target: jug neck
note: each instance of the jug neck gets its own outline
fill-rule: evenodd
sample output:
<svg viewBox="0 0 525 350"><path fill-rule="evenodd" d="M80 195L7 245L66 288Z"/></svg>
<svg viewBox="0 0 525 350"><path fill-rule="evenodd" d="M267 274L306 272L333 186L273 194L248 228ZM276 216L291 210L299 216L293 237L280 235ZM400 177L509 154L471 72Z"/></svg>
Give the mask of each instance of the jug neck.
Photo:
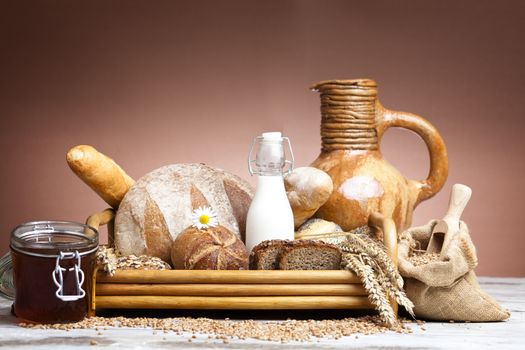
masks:
<svg viewBox="0 0 525 350"><path fill-rule="evenodd" d="M321 103L321 129L322 151L327 152L338 150L346 150L371 151L379 149L376 121L377 86L375 81L367 79L358 79L354 80L333 80L323 81L311 86L313 90L320 93Z"/></svg>

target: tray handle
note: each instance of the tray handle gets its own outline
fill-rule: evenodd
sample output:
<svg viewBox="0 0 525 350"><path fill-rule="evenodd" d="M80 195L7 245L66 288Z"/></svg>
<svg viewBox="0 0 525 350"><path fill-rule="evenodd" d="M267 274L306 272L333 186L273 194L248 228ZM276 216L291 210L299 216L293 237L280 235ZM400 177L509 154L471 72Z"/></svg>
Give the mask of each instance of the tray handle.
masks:
<svg viewBox="0 0 525 350"><path fill-rule="evenodd" d="M86 221L87 225L97 230L98 231L101 225L108 225L108 245L113 247L114 235L114 227L115 209L109 208L101 212L94 214L88 217ZM93 273L92 282L92 287L91 298L87 315L88 317L92 317L96 316L96 280L98 269L97 265Z"/></svg>
<svg viewBox="0 0 525 350"><path fill-rule="evenodd" d="M99 230L101 225L108 225L108 245L113 247L114 239L114 227L115 209L109 208L101 212L94 214L88 217L86 221L87 225Z"/></svg>
<svg viewBox="0 0 525 350"><path fill-rule="evenodd" d="M369 217L368 225L383 233L383 242L385 246L387 252L397 270L398 264L398 243L396 227L394 221L390 218L385 217L385 216L378 212L372 212ZM389 296L389 300L393 310L396 315L398 312L398 304L392 296Z"/></svg>
<svg viewBox="0 0 525 350"><path fill-rule="evenodd" d="M398 267L398 257L397 234L396 227L394 221L390 218L385 217L384 215L378 212L372 212L369 217L368 226L375 228L383 233L383 242L388 253L392 261L396 268Z"/></svg>

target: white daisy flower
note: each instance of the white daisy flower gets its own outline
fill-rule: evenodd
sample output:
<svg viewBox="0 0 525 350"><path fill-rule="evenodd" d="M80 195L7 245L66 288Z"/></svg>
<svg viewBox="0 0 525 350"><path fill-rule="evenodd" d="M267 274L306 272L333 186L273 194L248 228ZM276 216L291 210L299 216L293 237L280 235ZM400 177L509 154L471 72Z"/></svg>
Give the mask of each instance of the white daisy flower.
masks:
<svg viewBox="0 0 525 350"><path fill-rule="evenodd" d="M209 227L214 227L218 225L218 221L216 212L210 207L200 207L194 210L191 217L192 221L192 226L198 229L205 229Z"/></svg>

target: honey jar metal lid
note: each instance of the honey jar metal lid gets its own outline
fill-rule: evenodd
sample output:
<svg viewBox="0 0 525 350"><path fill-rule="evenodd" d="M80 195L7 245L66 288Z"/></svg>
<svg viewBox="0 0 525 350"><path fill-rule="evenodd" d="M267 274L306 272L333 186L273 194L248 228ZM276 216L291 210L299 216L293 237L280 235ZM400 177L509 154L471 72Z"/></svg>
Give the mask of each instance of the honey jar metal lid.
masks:
<svg viewBox="0 0 525 350"><path fill-rule="evenodd" d="M96 251L98 247L98 232L94 227L79 223L64 221L35 221L19 225L14 228L11 234L10 248L18 252L33 256L54 258L60 256L61 253L72 252L76 251L82 256Z"/></svg>

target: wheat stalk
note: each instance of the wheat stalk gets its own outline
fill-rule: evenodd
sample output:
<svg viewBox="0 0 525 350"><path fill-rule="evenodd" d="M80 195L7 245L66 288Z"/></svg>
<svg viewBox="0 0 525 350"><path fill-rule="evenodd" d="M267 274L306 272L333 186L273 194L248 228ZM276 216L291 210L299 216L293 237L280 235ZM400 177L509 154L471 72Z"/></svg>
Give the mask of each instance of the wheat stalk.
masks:
<svg viewBox="0 0 525 350"><path fill-rule="evenodd" d="M377 262L367 255L362 255L361 257L365 264L372 267L376 275L377 279L383 288L390 293L390 294L395 300L399 305L403 306L412 317L415 318L415 315L413 311L414 305L403 290L392 284L391 279L386 276L385 273L377 263Z"/></svg>
<svg viewBox="0 0 525 350"><path fill-rule="evenodd" d="M344 253L343 255L342 264L345 269L349 269L354 271L362 281L364 287L367 291L369 295L369 299L375 307L386 324L390 327L394 327L398 325L398 321L394 312L386 297L386 293L382 287L378 282L373 271L372 267L367 265L355 255L351 253Z"/></svg>
<svg viewBox="0 0 525 350"><path fill-rule="evenodd" d="M358 253L366 253L371 257L387 272L386 275L390 278L392 283L399 288L403 288L403 280L401 276L383 247L385 246L365 235L359 235L349 234L346 242L340 242L339 247L344 251Z"/></svg>
<svg viewBox="0 0 525 350"><path fill-rule="evenodd" d="M370 299L386 324L392 326L397 323L395 314L388 300L389 294L399 305L403 306L414 318L414 305L403 290L403 280L381 241L373 239L369 234L363 233L357 234L352 232L346 234L346 240L337 244L343 253L343 260L342 265L345 269L349 269L354 271L362 281L363 285L367 291Z"/></svg>
<svg viewBox="0 0 525 350"><path fill-rule="evenodd" d="M371 256L388 272L387 275L391 279L392 283L400 288L404 287L403 286L403 279L394 265L390 257L386 251L386 249L382 242L373 239L367 235L362 235L358 236L353 236L363 240L364 246L369 248L369 250L374 254L368 254Z"/></svg>
<svg viewBox="0 0 525 350"><path fill-rule="evenodd" d="M390 327L394 327L398 325L396 316L388 300L389 294L400 305L402 306L414 317L413 309L414 305L408 298L403 290L403 279L395 266L386 250L386 248L382 242L371 237L371 230L367 227L363 230L356 229L351 232L337 232L320 235L314 239L325 241L328 239L337 239L333 243L337 245L342 252L342 261L341 266L345 269L354 271L361 280L363 285L369 296L370 300L377 310L385 323ZM338 238L347 238L342 241Z"/></svg>

